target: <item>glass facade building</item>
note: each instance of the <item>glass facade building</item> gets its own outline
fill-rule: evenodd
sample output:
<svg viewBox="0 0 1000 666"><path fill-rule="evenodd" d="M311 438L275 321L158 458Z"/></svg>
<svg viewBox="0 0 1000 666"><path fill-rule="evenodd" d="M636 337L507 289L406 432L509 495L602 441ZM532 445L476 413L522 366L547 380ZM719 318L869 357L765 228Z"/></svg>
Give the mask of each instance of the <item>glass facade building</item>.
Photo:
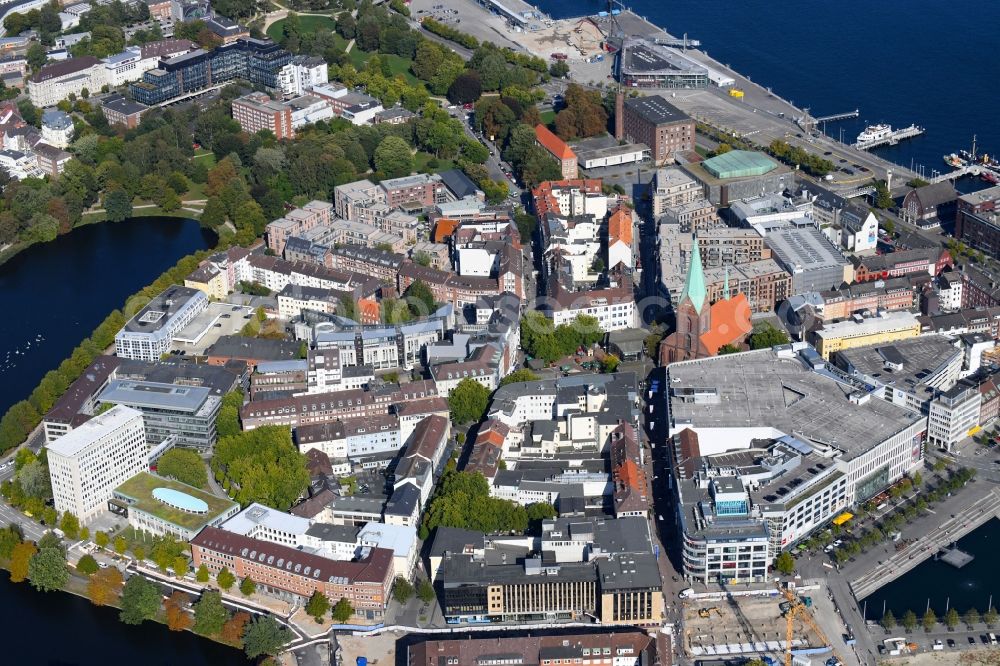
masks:
<svg viewBox="0 0 1000 666"><path fill-rule="evenodd" d="M179 96L197 92L234 79L243 79L268 89L277 89L279 73L292 59L291 54L270 40L245 38L209 51L198 49L189 53L163 60L158 68L146 72L141 81L131 84L130 89L134 100L147 105L161 104Z"/></svg>

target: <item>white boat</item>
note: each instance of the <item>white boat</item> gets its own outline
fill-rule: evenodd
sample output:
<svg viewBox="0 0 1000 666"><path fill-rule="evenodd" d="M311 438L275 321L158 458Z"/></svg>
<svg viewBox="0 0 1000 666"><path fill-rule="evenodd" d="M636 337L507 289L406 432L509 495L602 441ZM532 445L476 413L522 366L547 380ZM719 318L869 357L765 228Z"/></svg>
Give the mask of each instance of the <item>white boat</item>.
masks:
<svg viewBox="0 0 1000 666"><path fill-rule="evenodd" d="M857 137L857 144L863 144L887 138L892 134L892 129L890 125L886 124L878 124L866 127Z"/></svg>

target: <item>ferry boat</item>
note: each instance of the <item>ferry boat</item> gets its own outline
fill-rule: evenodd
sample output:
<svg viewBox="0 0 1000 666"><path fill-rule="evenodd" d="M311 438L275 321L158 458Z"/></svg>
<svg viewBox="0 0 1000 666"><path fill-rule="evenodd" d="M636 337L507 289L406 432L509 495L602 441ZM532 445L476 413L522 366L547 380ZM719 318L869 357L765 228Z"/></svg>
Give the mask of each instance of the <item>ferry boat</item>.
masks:
<svg viewBox="0 0 1000 666"><path fill-rule="evenodd" d="M944 156L944 160L946 164L950 166L955 168L960 167L964 165L964 160L955 153L953 153Z"/></svg>
<svg viewBox="0 0 1000 666"><path fill-rule="evenodd" d="M888 138L892 133L892 129L890 125L886 124L869 125L857 136L857 144L863 144Z"/></svg>

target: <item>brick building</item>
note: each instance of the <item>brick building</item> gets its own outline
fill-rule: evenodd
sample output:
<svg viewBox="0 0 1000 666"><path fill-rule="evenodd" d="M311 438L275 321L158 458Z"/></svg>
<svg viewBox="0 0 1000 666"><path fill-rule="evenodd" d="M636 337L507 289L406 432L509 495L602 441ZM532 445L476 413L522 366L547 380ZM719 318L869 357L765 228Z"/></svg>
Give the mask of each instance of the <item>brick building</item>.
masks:
<svg viewBox="0 0 1000 666"><path fill-rule="evenodd" d="M263 130L270 130L278 140L294 138L295 133L292 125L291 108L281 102L273 100L264 93L256 92L233 100L232 105L233 118L238 122L243 130L251 135Z"/></svg>
<svg viewBox="0 0 1000 666"><path fill-rule="evenodd" d="M667 101L660 95L626 98L619 106L623 122L616 124L616 138L620 140L624 139L634 143L642 143L650 147L653 160L658 165L672 163L674 152L694 150L695 130L695 121Z"/></svg>
<svg viewBox="0 0 1000 666"><path fill-rule="evenodd" d="M567 144L541 123L535 126L536 144L545 150L556 161L560 169L562 179L572 179L578 176L578 165L577 156Z"/></svg>
<svg viewBox="0 0 1000 666"><path fill-rule="evenodd" d="M955 237L967 244L993 257L1000 257L1000 185L979 191L958 197L955 231Z"/></svg>
<svg viewBox="0 0 1000 666"><path fill-rule="evenodd" d="M393 551L381 548L371 548L365 557L357 561L333 560L286 546L248 537L240 534L212 527L206 527L190 542L194 568L204 565L215 574L225 567L240 580L248 578L255 582L259 591L303 603L317 590L331 599L347 598L357 614L372 619L380 618L388 602L393 576Z"/></svg>

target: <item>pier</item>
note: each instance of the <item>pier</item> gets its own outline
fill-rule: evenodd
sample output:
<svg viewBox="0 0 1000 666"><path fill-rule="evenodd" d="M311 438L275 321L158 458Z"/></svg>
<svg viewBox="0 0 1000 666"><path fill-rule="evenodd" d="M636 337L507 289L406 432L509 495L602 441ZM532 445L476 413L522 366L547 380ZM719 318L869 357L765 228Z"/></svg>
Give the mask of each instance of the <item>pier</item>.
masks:
<svg viewBox="0 0 1000 666"><path fill-rule="evenodd" d="M818 124L856 118L860 116L860 112L858 108L853 111L814 118L814 122Z"/></svg>
<svg viewBox="0 0 1000 666"><path fill-rule="evenodd" d="M938 559L959 569L970 563L975 558L971 555L955 547L945 550L939 555Z"/></svg>
<svg viewBox="0 0 1000 666"><path fill-rule="evenodd" d="M683 38L679 39L675 38L668 38L658 37L654 39L655 43L663 46L686 49L691 48L699 48L701 45L700 41L695 39L688 39L686 33Z"/></svg>
<svg viewBox="0 0 1000 666"><path fill-rule="evenodd" d="M965 165L954 170L931 178L928 182L932 184L949 180L956 180L963 177L971 175L973 176L978 175L982 172L982 168L978 165Z"/></svg>
<svg viewBox="0 0 1000 666"><path fill-rule="evenodd" d="M872 148L884 145L895 145L901 140L915 137L924 133L924 129L915 125L893 131L888 135L882 138L864 142L856 142L853 146L860 150L868 150Z"/></svg>

